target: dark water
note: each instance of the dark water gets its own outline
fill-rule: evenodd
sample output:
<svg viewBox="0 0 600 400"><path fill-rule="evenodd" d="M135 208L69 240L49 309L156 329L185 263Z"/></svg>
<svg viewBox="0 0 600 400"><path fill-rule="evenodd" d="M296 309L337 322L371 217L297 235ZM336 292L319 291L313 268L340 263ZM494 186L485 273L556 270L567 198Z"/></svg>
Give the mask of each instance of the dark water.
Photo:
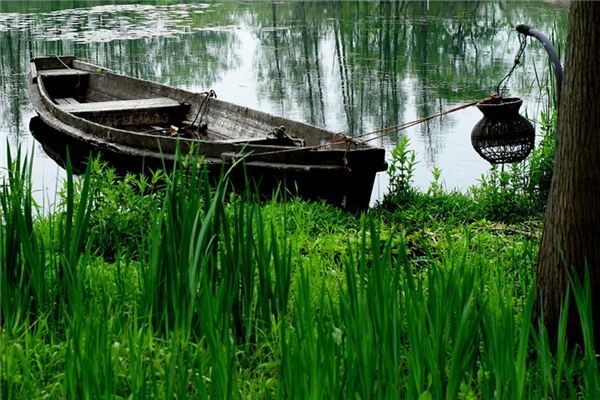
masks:
<svg viewBox="0 0 600 400"><path fill-rule="evenodd" d="M234 1L204 3L168 1L109 2L91 1L4 1L0 1L0 166L6 166L6 143L13 150L20 146L28 150L35 146L34 177L37 199L52 203L58 179L65 175L34 141L27 127L34 113L27 97L26 75L30 56L72 54L126 74L196 91L215 90L221 99L350 134L358 134L420 118L488 95L512 65L519 44L514 25L526 23L552 36L561 51L566 39L567 10L548 2L415 1L411 2L256 2ZM478 109L470 108L381 139L375 143L391 150L403 134L408 136L419 160L415 177L415 184L425 189L431 180L431 168L440 167L446 188L465 190L476 182L489 166L470 146L470 131L480 116ZM524 64L517 69L508 86L510 94L524 98L526 114L534 120L549 101L545 88L551 80L546 54L539 43L530 42L525 53ZM387 175L379 174L373 198L380 198L386 189Z"/></svg>

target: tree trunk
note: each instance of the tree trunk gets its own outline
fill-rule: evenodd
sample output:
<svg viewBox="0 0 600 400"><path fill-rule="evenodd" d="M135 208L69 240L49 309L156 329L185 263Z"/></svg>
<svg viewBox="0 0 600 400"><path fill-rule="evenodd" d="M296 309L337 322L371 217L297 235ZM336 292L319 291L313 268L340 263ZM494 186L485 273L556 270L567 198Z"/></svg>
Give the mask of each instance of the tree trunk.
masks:
<svg viewBox="0 0 600 400"><path fill-rule="evenodd" d="M592 309L596 349L600 349L600 138L600 2L585 2L573 1L571 5L567 51L561 101L558 112L557 145L554 170L538 258L535 318L543 316L552 343L556 344L559 314L564 301L570 273L583 281L585 266L589 268L592 287ZM577 309L572 297L567 328L569 344L582 343L581 330Z"/></svg>

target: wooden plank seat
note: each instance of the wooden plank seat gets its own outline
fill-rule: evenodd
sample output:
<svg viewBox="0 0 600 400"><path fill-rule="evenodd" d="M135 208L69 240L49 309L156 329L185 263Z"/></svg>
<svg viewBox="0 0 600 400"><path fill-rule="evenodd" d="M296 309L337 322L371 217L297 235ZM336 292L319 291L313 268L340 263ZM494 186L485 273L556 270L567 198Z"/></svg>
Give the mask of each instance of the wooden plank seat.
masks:
<svg viewBox="0 0 600 400"><path fill-rule="evenodd" d="M181 106L179 102L169 98L162 97L160 98L138 99L130 100L122 100L98 102L60 104L59 99L55 99L59 104L59 106L62 110L73 113L99 113L125 111L140 111L154 109L175 109Z"/></svg>
<svg viewBox="0 0 600 400"><path fill-rule="evenodd" d="M72 114L99 124L115 127L127 127L139 125L147 126L154 124L172 124L179 123L186 115L190 108L190 104L181 104L177 101L169 98L156 98L127 100L105 101L100 102L80 103L72 98L63 98L61 99L55 98L59 108Z"/></svg>

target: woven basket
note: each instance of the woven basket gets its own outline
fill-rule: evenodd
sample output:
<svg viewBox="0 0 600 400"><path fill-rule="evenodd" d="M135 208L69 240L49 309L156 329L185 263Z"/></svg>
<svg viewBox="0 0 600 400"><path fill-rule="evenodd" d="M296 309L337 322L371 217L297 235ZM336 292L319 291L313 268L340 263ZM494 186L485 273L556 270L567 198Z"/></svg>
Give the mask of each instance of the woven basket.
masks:
<svg viewBox="0 0 600 400"><path fill-rule="evenodd" d="M525 118L518 113L523 101L518 98L494 98L480 103L477 106L484 115L472 130L471 141L474 148L481 157L493 164L518 162L524 160L530 153L534 146L535 132L533 125Z"/></svg>

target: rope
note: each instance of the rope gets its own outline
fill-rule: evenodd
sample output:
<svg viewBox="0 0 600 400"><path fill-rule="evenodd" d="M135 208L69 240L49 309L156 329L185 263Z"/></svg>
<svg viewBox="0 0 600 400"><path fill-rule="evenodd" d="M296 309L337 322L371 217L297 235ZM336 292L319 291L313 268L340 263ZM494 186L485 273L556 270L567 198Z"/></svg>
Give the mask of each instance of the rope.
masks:
<svg viewBox="0 0 600 400"><path fill-rule="evenodd" d="M435 118L444 116L451 113L470 107L484 101L490 100L494 97L492 96L483 99L474 101L457 106L448 110L425 117L409 122L402 124L390 127L382 128L382 129L366 133L358 136L359 137L380 133L380 134L372 138L363 141L363 143L367 143L374 140L378 139L391 134L408 128L428 121Z"/></svg>
<svg viewBox="0 0 600 400"><path fill-rule="evenodd" d="M527 37L522 35L518 35L519 43L519 49L515 58L514 63L512 67L508 73L501 79L496 88L496 94L500 96L504 95L507 89L508 82L513 73L518 65L520 65L520 60L524 53L527 43ZM501 88L503 82L504 82L504 86Z"/></svg>
<svg viewBox="0 0 600 400"><path fill-rule="evenodd" d="M472 106L484 101L492 100L496 96L491 96L484 99L474 101L457 106L445 111L405 123L368 132L365 132L353 137L349 137L341 133L336 133L334 136L340 138L331 142L298 148L284 149L258 153L255 155L271 155L297 151L314 150L339 144L345 143L346 147L345 153L348 153L349 145L351 144L355 146L362 145L377 139L387 136L391 134L428 121L432 119L446 115ZM377 136L361 141L355 139L372 135L375 134L379 134Z"/></svg>
<svg viewBox="0 0 600 400"><path fill-rule="evenodd" d="M198 127L196 132L198 132L202 123L203 118L207 111L208 111L210 98L217 98L217 95L215 91L211 89L211 90L201 93L204 96L201 102L195 117L194 119L186 128L192 127L195 123L199 116Z"/></svg>
<svg viewBox="0 0 600 400"><path fill-rule="evenodd" d="M65 68L69 70L73 70L73 69L63 62L63 61L58 55L54 55L54 56ZM81 83L81 75L79 74L77 74L78 80L78 82L75 88L79 88Z"/></svg>
<svg viewBox="0 0 600 400"><path fill-rule="evenodd" d="M202 126L202 121L204 117L210 106L209 102L211 98L216 98L217 96L216 92L212 89L201 93L201 95L204 95L200 104L197 112L193 120L187 125L181 129L188 129L192 127L198 119L198 125L196 129L190 132L197 138L195 139L200 139L199 133ZM172 126L167 128L160 128L149 130L142 132L143 133L165 132L173 130ZM185 103L187 100L195 95L193 92L192 94L183 100L181 104Z"/></svg>

